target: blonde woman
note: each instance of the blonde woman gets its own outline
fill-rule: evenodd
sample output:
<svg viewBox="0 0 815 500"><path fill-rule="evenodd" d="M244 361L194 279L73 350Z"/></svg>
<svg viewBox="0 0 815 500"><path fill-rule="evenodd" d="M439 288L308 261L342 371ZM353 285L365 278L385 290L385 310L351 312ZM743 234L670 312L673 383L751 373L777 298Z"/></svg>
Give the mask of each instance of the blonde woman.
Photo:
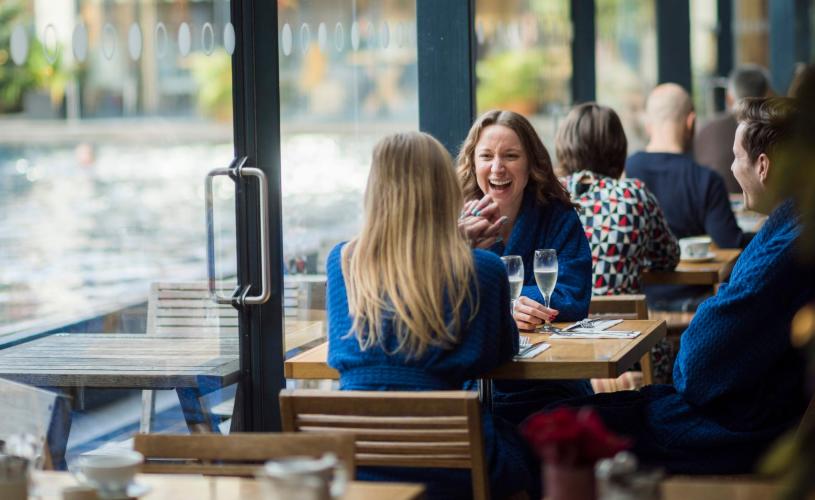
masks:
<svg viewBox="0 0 815 500"><path fill-rule="evenodd" d="M364 200L364 221L362 231L349 242L335 246L328 258L329 364L340 372L341 390L449 390L462 388L467 382L510 360L518 349L518 334L510 313L509 283L503 264L497 256L485 250L472 250L457 225L463 201L451 160L443 146L428 134L413 132L387 136L375 147ZM483 422L493 495L498 498L532 486L521 443L512 428L485 414ZM457 470L419 469L362 469L358 474L363 479L426 482L429 498L470 498L468 473Z"/></svg>

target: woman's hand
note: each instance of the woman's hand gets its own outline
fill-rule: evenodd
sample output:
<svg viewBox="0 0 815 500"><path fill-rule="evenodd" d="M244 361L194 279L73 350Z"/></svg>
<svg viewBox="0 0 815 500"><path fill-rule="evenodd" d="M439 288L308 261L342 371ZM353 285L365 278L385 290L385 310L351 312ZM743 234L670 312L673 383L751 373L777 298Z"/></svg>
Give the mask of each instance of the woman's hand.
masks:
<svg viewBox="0 0 815 500"><path fill-rule="evenodd" d="M519 330L533 330L545 321L554 322L559 312L558 310L546 307L542 304L525 296L521 296L515 303L513 310L513 317Z"/></svg>
<svg viewBox="0 0 815 500"><path fill-rule="evenodd" d="M501 217L499 209L495 202L488 194L478 200L472 200L464 205L458 224L460 230L473 247L482 248L488 248L497 242L502 240L500 232L508 217Z"/></svg>

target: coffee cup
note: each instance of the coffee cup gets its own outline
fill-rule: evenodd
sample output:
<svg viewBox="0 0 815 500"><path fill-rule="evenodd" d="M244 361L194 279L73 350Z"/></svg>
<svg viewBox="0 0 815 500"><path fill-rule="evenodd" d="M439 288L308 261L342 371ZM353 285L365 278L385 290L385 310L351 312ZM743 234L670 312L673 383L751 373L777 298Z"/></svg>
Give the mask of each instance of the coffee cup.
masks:
<svg viewBox="0 0 815 500"><path fill-rule="evenodd" d="M334 454L328 453L319 458L305 457L300 456L268 461L256 474L263 484L266 498L273 499L279 499L298 498L312 500L329 500L333 498L338 498L344 493L348 476L344 465Z"/></svg>
<svg viewBox="0 0 815 500"><path fill-rule="evenodd" d="M686 259L703 258L709 256L711 242L711 238L707 236L700 236L696 237L692 237L680 239L679 242L681 253L681 258Z"/></svg>
<svg viewBox="0 0 815 500"><path fill-rule="evenodd" d="M144 459L141 453L129 450L125 450L112 454L81 455L74 464L73 471L81 483L89 485L105 493L123 493L132 482L135 475Z"/></svg>

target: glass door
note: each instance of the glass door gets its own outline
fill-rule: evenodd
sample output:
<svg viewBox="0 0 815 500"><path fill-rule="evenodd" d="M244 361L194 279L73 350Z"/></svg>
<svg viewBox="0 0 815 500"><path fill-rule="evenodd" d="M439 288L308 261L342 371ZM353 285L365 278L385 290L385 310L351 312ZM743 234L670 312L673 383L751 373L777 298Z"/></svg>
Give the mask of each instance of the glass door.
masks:
<svg viewBox="0 0 815 500"><path fill-rule="evenodd" d="M58 466L82 453L99 453L129 446L133 432L228 432L232 425L236 383L251 371L240 365L240 325L248 340L249 326L261 316L250 309L268 299L272 285L269 254L257 243L268 241L264 223L268 182L241 138L246 128L233 120L234 108L245 119L243 96L233 101L233 85L241 96L246 77L233 71L233 62L241 53L243 29L232 17L242 9L226 0L174 1L122 0L4 0L0 5L0 208L0 377L57 391L69 402L71 412L58 423L68 439L47 440Z"/></svg>

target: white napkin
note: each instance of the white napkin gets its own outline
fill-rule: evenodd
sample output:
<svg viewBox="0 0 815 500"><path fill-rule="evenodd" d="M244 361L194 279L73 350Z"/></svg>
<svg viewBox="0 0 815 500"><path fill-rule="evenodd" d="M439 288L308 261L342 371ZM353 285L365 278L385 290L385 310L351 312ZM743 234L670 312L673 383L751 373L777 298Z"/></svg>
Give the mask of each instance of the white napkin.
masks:
<svg viewBox="0 0 815 500"><path fill-rule="evenodd" d="M550 344L544 342L531 346L530 348L522 349L519 354L513 357L514 360L526 359L533 358L539 354L543 352L551 346Z"/></svg>

